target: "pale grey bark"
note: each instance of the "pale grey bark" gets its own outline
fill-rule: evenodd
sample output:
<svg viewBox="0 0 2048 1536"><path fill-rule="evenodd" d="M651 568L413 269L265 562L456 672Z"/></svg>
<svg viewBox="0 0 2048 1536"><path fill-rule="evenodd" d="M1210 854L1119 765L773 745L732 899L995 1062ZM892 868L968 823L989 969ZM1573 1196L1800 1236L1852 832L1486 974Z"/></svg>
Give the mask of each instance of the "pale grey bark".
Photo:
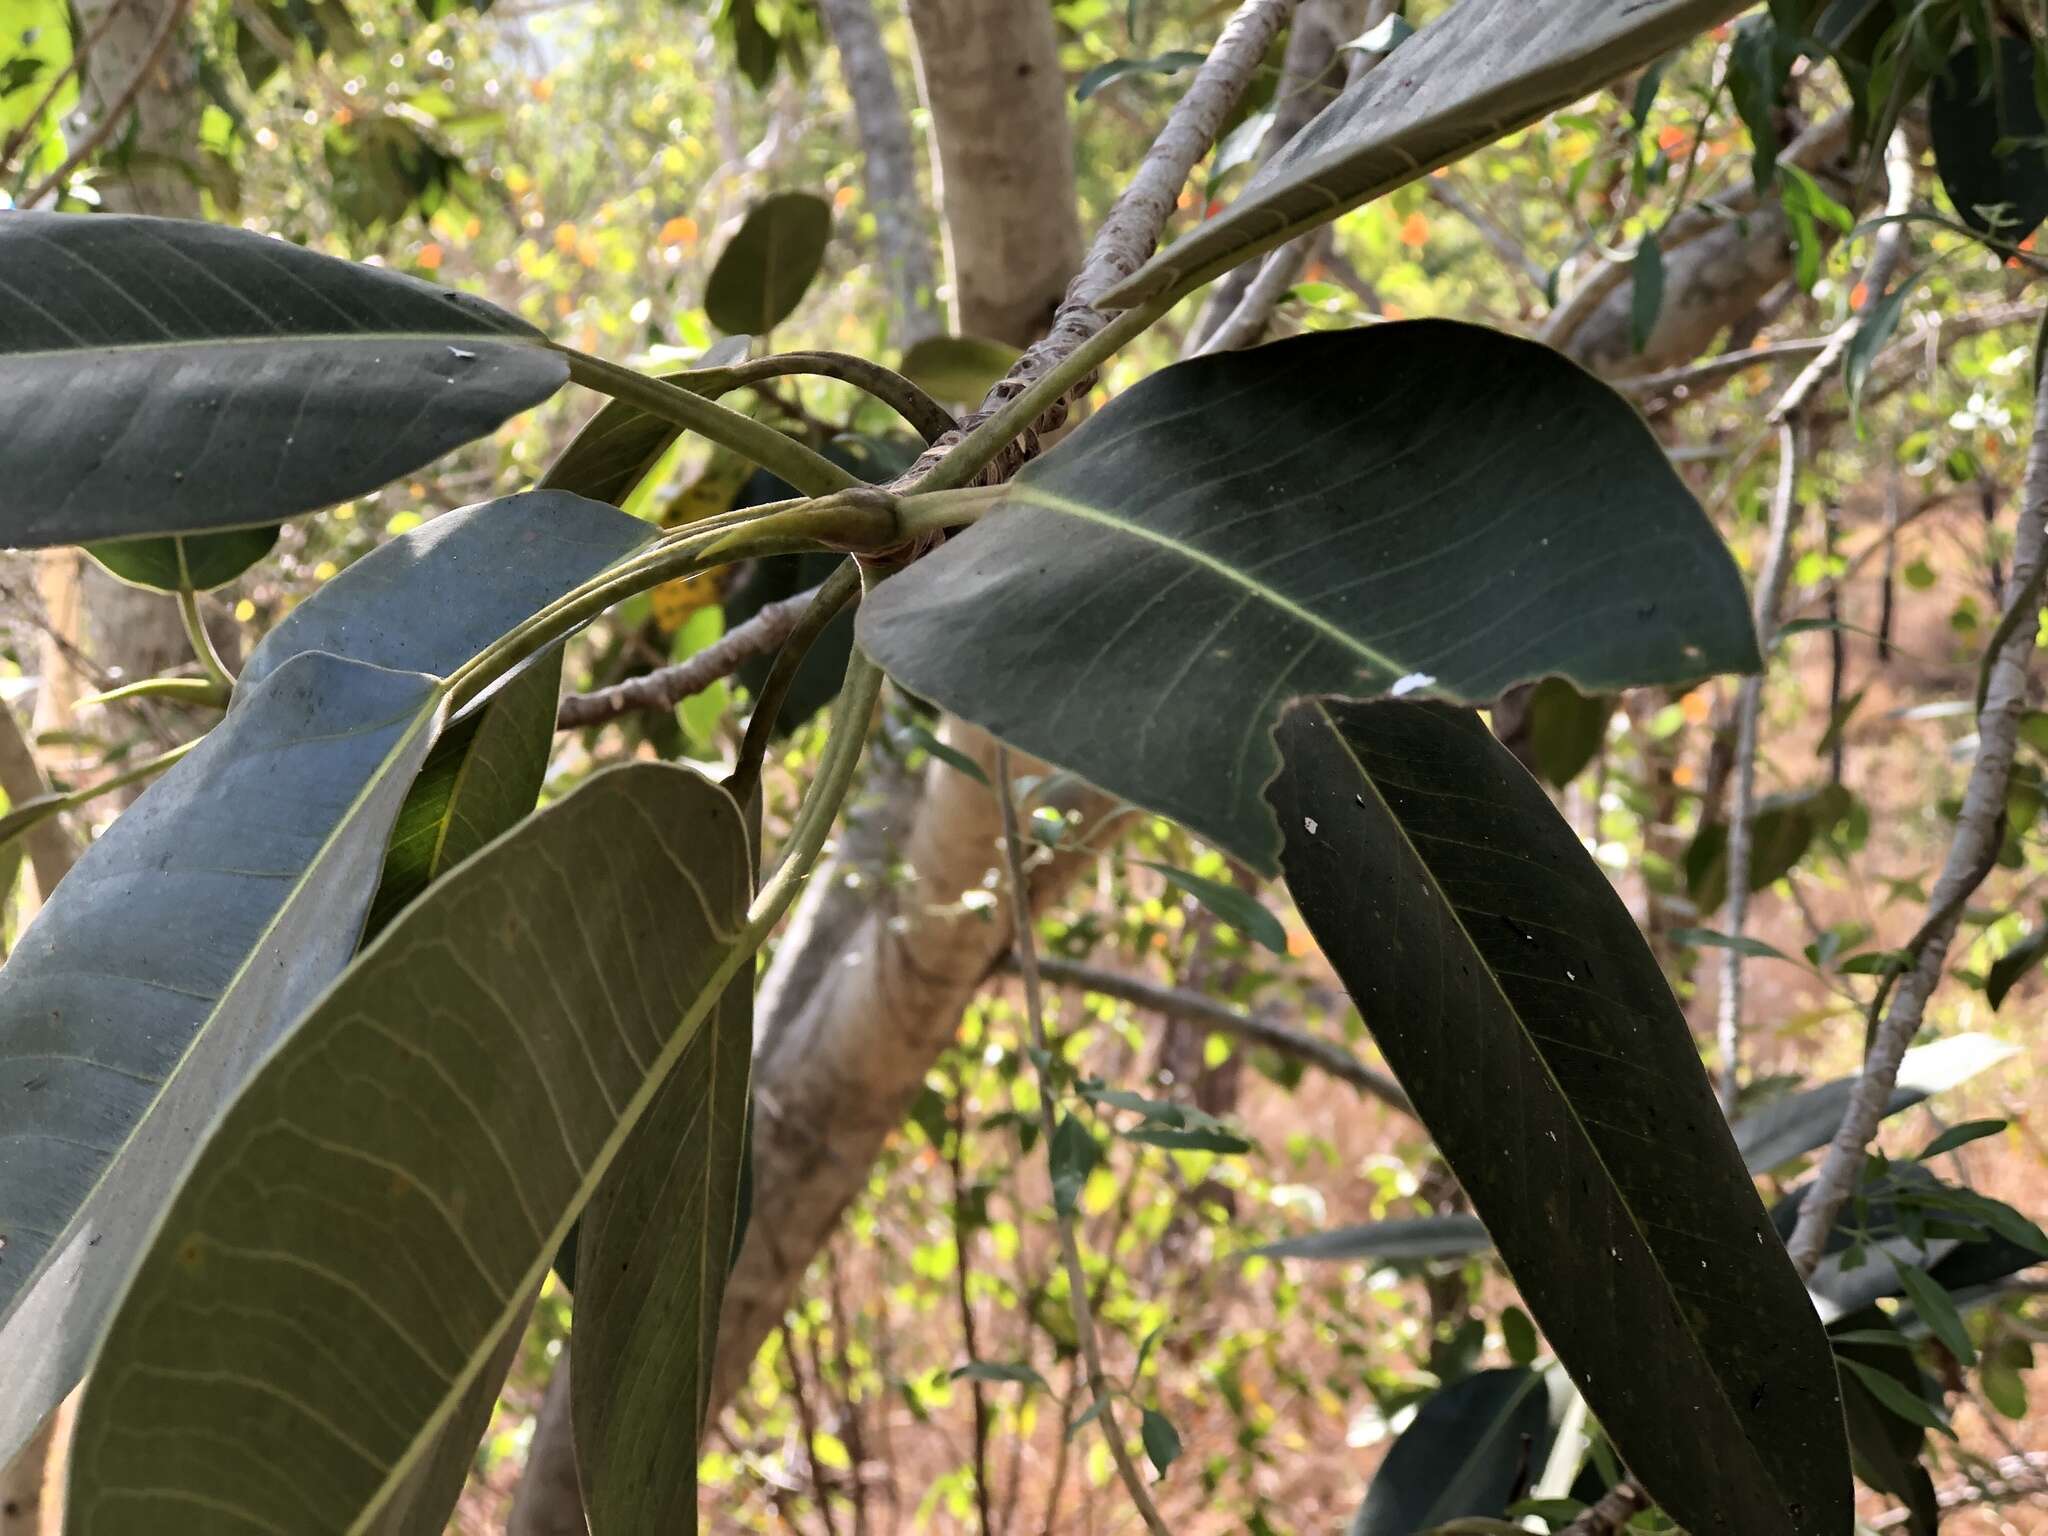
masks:
<svg viewBox="0 0 2048 1536"><path fill-rule="evenodd" d="M939 168L938 187L957 330L1022 347L1031 343L1048 327L1085 250L1075 210L1073 144L1051 7L1008 0L909 0L921 89L932 116Z"/></svg>
<svg viewBox="0 0 2048 1536"><path fill-rule="evenodd" d="M854 107L856 125L864 156L862 179L866 201L875 218L881 263L896 306L895 340L904 348L944 330L946 319L939 297L934 255L935 230L919 186L916 147L872 0L819 0L819 9L839 55L841 72Z"/></svg>
<svg viewBox="0 0 2048 1536"><path fill-rule="evenodd" d="M1805 1197L1788 1249L1802 1275L1811 1275L1842 1205L1850 1195L1895 1084L1901 1059L1921 1026L1927 1004L1940 979L1967 901L1993 867L2002 836L2004 811L2021 721L2026 712L2048 533L2048 390L2037 394L2008 587L2012 597L1989 646L1983 697L1978 714L1978 743L1949 850L1931 896L1929 917L1906 948L1911 959L1872 1038L1849 1108Z"/></svg>
<svg viewBox="0 0 2048 1536"><path fill-rule="evenodd" d="M589 1536L581 1500L571 1420L571 1364L566 1348L559 1358L543 1396L519 1489L506 1526L506 1536Z"/></svg>

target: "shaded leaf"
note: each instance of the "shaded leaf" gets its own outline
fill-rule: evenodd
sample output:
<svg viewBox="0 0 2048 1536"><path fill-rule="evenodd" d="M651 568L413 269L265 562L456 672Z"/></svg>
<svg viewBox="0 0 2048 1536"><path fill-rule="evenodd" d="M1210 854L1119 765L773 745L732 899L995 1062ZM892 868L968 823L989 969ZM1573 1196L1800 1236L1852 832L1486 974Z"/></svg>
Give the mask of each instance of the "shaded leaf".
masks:
<svg viewBox="0 0 2048 1536"><path fill-rule="evenodd" d="M87 545L87 553L113 575L130 584L168 592L211 590L236 578L271 552L282 529L278 524L209 534L103 542Z"/></svg>
<svg viewBox="0 0 2048 1536"><path fill-rule="evenodd" d="M1664 268L1661 247L1655 235L1646 231L1639 243L1631 265L1631 344L1633 352L1639 354L1645 349L1654 330L1663 305L1664 289Z"/></svg>
<svg viewBox="0 0 2048 1536"><path fill-rule="evenodd" d="M1121 1132L1125 1140L1168 1150L1191 1152L1206 1152L1229 1155L1240 1154L1251 1150L1251 1144L1242 1138L1223 1131L1205 1128L1183 1129L1144 1125Z"/></svg>
<svg viewBox="0 0 2048 1536"><path fill-rule="evenodd" d="M932 757L981 784L989 785L988 776L973 758L944 742L929 727L919 722L914 722L903 730L905 738Z"/></svg>
<svg viewBox="0 0 2048 1536"><path fill-rule="evenodd" d="M764 335L793 314L821 268L830 233L831 205L811 194L791 192L774 195L755 205L721 252L708 279L704 301L706 313L716 326L730 334Z"/></svg>
<svg viewBox="0 0 2048 1536"><path fill-rule="evenodd" d="M1409 1427L1396 1440L1370 1485L1365 1502L1349 1527L1349 1536L1417 1536L1460 1516L1497 1517L1540 1476L1545 1448L1554 1432L1545 1380L1534 1370L1520 1367L1479 1371L1427 1397Z"/></svg>
<svg viewBox="0 0 2048 1536"><path fill-rule="evenodd" d="M1523 0L1463 0L1399 45L1400 67L1375 70L1357 80L1269 160L1228 210L1171 245L1105 297L1105 307L1128 307L1159 293L1188 287L1500 138L1645 63L1744 7L1740 0L1643 0L1620 6L1609 0L1556 0L1537 6Z"/></svg>
<svg viewBox="0 0 2048 1536"><path fill-rule="evenodd" d="M1736 1142L1752 1172L1762 1174L1829 1143L1841 1125L1858 1079L1850 1076L1790 1094L1739 1117L1732 1127ZM1901 1062L1895 1087L1883 1113L1888 1117L1942 1092L2015 1055L2017 1049L1983 1034L1964 1034L1908 1051Z"/></svg>
<svg viewBox="0 0 2048 1536"><path fill-rule="evenodd" d="M361 1529L377 1518L525 1307L568 1227L747 956L736 947L749 893L747 842L737 807L710 783L670 765L635 764L606 771L437 884L357 962L268 1059L214 1130L149 1246L104 1345L78 1417L68 1507L80 1527L110 1533L175 1529L194 1508L230 1508L250 1527L313 1533Z"/></svg>
<svg viewBox="0 0 2048 1536"><path fill-rule="evenodd" d="M674 424L620 400L609 400L589 418L540 481L537 489L559 489L618 506L625 505L630 494L656 466L681 433ZM745 335L724 338L706 350L689 368L707 370L745 358L751 339ZM671 382L689 385L688 373L680 370L667 374Z"/></svg>
<svg viewBox="0 0 2048 1536"><path fill-rule="evenodd" d="M1974 1345L1955 1305L1942 1285L1918 1266L1908 1263L1895 1266L1902 1292L1912 1303L1916 1312L1942 1344L1964 1367L1974 1364L1977 1357Z"/></svg>
<svg viewBox="0 0 2048 1536"><path fill-rule="evenodd" d="M696 1518L696 1469L710 1394L721 1302L736 1243L747 1143L742 1128L748 1112L754 976L744 967L633 1129L579 1223L572 1411L581 1489L593 1532L690 1531Z"/></svg>
<svg viewBox="0 0 2048 1536"><path fill-rule="evenodd" d="M1140 1436L1148 1458L1161 1477L1181 1454L1182 1442L1172 1423L1162 1413L1150 1408L1142 1408L1141 1413Z"/></svg>
<svg viewBox="0 0 2048 1536"><path fill-rule="evenodd" d="M8 273L9 301L0 307L0 481L0 545L35 546L267 525L380 487L551 396L567 379L567 363L527 324L479 300L390 271L344 262L239 229L141 217L13 212L0 219L0 269Z"/></svg>
<svg viewBox="0 0 2048 1536"><path fill-rule="evenodd" d="M93 845L0 972L0 1059L11 1063L0 1083L39 1082L14 1109L0 1085L0 1120L21 1130L0 1195L0 1376L21 1389L0 1394L0 1455L15 1446L77 1378L132 1261L198 1138L263 1053L354 952L399 809L439 727L444 679L519 620L647 537L650 530L614 510L561 493L532 493L448 514L378 548L293 610L251 654L224 722Z"/></svg>
<svg viewBox="0 0 2048 1536"><path fill-rule="evenodd" d="M1957 1438L1944 1413L1923 1397L1907 1388L1883 1372L1844 1355L1840 1362L1882 1407L1907 1422L1948 1435L1952 1439Z"/></svg>
<svg viewBox="0 0 2048 1536"><path fill-rule="evenodd" d="M1991 965L1986 975L1984 989L1987 1000L1994 1011L1998 1010L2014 985L2035 968L2048 953L2048 914L2044 914L2029 931Z"/></svg>
<svg viewBox="0 0 2048 1536"><path fill-rule="evenodd" d="M1671 942L1698 947L1729 949L1754 958L1774 959L1796 964L1801 963L1765 941L1746 935L1731 935L1713 930L1694 928L1672 929L1669 935Z"/></svg>
<svg viewBox="0 0 2048 1536"><path fill-rule="evenodd" d="M2034 231L2048 214L2048 123L2035 96L2033 47L2025 40L2000 34L1995 40L1996 75L1987 79L1981 49L1967 45L1956 52L1933 83L1928 97L1928 126L1940 179L1958 216L1975 231L2015 244Z"/></svg>
<svg viewBox="0 0 2048 1536"><path fill-rule="evenodd" d="M1769 15L1746 16L1736 27L1726 66L1730 97L1750 137L1753 148L1753 174L1758 187L1768 188L1773 185L1780 146L1776 120L1795 53L1782 45L1775 19Z"/></svg>
<svg viewBox="0 0 2048 1536"><path fill-rule="evenodd" d="M1494 1244L1478 1217L1456 1214L1445 1216L1397 1218L1337 1228L1267 1244L1249 1250L1250 1255L1274 1258L1297 1258L1323 1260L1368 1260L1387 1263L1430 1260L1455 1260L1489 1252Z"/></svg>
<svg viewBox="0 0 2048 1536"><path fill-rule="evenodd" d="M1630 406L1552 350L1473 326L1425 320L1311 335L1171 366L1120 396L1011 484L1000 507L874 591L856 623L864 646L902 685L1119 796L1173 818L1262 873L1274 871L1278 838L1260 792L1279 769L1270 730L1290 697L1417 693L1488 702L1514 682L1555 672L1591 691L1757 666L1756 645L1740 579L1725 548Z"/></svg>
<svg viewBox="0 0 2048 1536"><path fill-rule="evenodd" d="M1609 695L1584 696L1563 679L1552 677L1537 683L1526 705L1528 760L1539 777L1561 789L1587 767L1603 744L1617 702Z"/></svg>
<svg viewBox="0 0 2048 1536"><path fill-rule="evenodd" d="M19 1446L79 1378L121 1287L200 1134L294 1017L343 968L354 949L387 836L403 795L428 747L441 690L433 678L316 653L295 658L239 697L220 726L122 815L78 862L0 971L0 1115L9 1129L8 1176L0 1188L0 1379L0 1456Z"/></svg>
<svg viewBox="0 0 2048 1536"><path fill-rule="evenodd" d="M1072 1114L1061 1117L1048 1148L1055 1208L1063 1215L1072 1215L1089 1176L1100 1159L1100 1149L1084 1124Z"/></svg>
<svg viewBox="0 0 2048 1536"><path fill-rule="evenodd" d="M1075 101L1085 101L1108 84L1130 75L1146 75L1169 76L1200 66L1206 58L1205 53L1182 50L1167 52L1151 58L1120 58L1097 65L1087 71L1075 86Z"/></svg>
<svg viewBox="0 0 2048 1536"><path fill-rule="evenodd" d="M1171 885L1194 899L1213 915L1251 940L1277 954L1287 954L1286 933L1278 918L1251 893L1227 883L1207 878L1162 862L1143 860L1146 865L1162 874Z"/></svg>
<svg viewBox="0 0 2048 1536"><path fill-rule="evenodd" d="M1004 343L971 336L940 335L917 341L904 354L898 371L937 400L949 403L978 404L996 382L1003 378L1021 354L1017 348Z"/></svg>
<svg viewBox="0 0 2048 1536"><path fill-rule="evenodd" d="M1815 789L1765 797L1757 806L1753 820L1749 883L1750 892L1762 891L1789 872L1823 834L1837 825L1853 809L1854 799L1844 786L1830 782ZM1727 824L1715 819L1700 826L1683 858L1688 893L1703 914L1719 910L1727 895Z"/></svg>
<svg viewBox="0 0 2048 1536"><path fill-rule="evenodd" d="M1545 795L1473 715L1436 706L1385 705L1297 707L1280 730L1286 769L1271 794L1287 836L1286 876L1297 903L1499 1249L1526 1305L1629 1465L1673 1519L1694 1529L1832 1536L1848 1524L1850 1485L1835 1378L1824 1337L1717 1108L1688 1027L1625 906ZM1498 1084L1516 1085L1516 1113L1499 1113Z"/></svg>
<svg viewBox="0 0 2048 1536"><path fill-rule="evenodd" d="M1902 1499L1909 1510L1909 1536L1935 1536L1939 1513L1931 1478L1919 1460L1925 1446L1925 1428L1890 1411L1873 1395L1856 1368L1840 1371L1845 1417L1856 1475L1873 1488ZM1913 1397L1923 1397L1925 1379L1904 1337L1873 1307L1844 1320L1844 1326L1830 1329L1830 1338L1839 1362L1853 1361L1867 1371L1887 1376Z"/></svg>

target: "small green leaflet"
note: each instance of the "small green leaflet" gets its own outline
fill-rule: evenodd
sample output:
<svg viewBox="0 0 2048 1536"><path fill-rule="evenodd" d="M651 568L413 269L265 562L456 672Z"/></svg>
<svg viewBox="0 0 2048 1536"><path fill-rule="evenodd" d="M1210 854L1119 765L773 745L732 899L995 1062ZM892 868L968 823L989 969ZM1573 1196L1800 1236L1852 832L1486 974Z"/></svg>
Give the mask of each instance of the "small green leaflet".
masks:
<svg viewBox="0 0 2048 1536"><path fill-rule="evenodd" d="M1921 1267L1895 1261L1894 1265L1905 1293L1935 1336L1965 1367L1976 1362L1976 1351L1955 1304L1944 1287Z"/></svg>
<svg viewBox="0 0 2048 1536"><path fill-rule="evenodd" d="M1665 278L1661 247L1655 235L1646 229L1632 262L1631 335L1633 351L1638 354L1644 351L1653 332L1663 303Z"/></svg>
<svg viewBox="0 0 2048 1536"><path fill-rule="evenodd" d="M1286 933L1279 920L1252 895L1231 885L1158 861L1140 861L1163 875L1171 885L1189 895L1219 919L1270 951L1284 956L1287 952Z"/></svg>
<svg viewBox="0 0 2048 1536"><path fill-rule="evenodd" d="M1764 941L1745 935L1731 935L1712 930L1696 928L1685 928L1672 931L1669 936L1675 942L1696 947L1731 949L1750 957L1782 960L1796 965L1800 962Z"/></svg>
<svg viewBox="0 0 2048 1536"><path fill-rule="evenodd" d="M2002 1133L2009 1123L2002 1119L1981 1119L1962 1123L1944 1129L1920 1152L1915 1160L1923 1162L1972 1142Z"/></svg>
<svg viewBox="0 0 2048 1536"><path fill-rule="evenodd" d="M1852 1372L1871 1395L1887 1408L1909 1422L1956 1438L1954 1431L1941 1411L1891 1377L1856 1360L1836 1355L1837 1364Z"/></svg>
<svg viewBox="0 0 2048 1536"><path fill-rule="evenodd" d="M1028 1364L985 1361L979 1361L953 1369L948 1379L1004 1384L1019 1384L1049 1392L1051 1388L1042 1376Z"/></svg>
<svg viewBox="0 0 2048 1536"><path fill-rule="evenodd" d="M1180 1438L1170 1421L1162 1414L1150 1407L1142 1410L1140 1434L1147 1456L1161 1477L1179 1456L1182 1448Z"/></svg>
<svg viewBox="0 0 2048 1536"><path fill-rule="evenodd" d="M1061 1118L1048 1149L1055 1208L1063 1216L1073 1216L1088 1178L1100 1159L1100 1149L1084 1124L1075 1116L1067 1115Z"/></svg>

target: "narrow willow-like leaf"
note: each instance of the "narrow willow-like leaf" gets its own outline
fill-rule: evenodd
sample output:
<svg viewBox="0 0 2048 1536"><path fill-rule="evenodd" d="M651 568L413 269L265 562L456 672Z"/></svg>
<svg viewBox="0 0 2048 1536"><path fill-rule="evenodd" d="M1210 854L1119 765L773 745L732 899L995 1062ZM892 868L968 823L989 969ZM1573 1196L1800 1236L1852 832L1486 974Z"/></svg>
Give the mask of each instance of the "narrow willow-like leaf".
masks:
<svg viewBox="0 0 2048 1536"><path fill-rule="evenodd" d="M1289 713L1280 737L1287 766L1271 795L1287 837L1285 875L1297 903L1495 1242L1527 1305L1630 1467L1674 1520L1702 1536L1838 1536L1850 1523L1850 1480L1834 1366L1817 1318L1758 1198L1712 1093L1687 1025L1626 909L1544 793L1472 714L1432 705L1308 705Z"/></svg>
<svg viewBox="0 0 2048 1536"><path fill-rule="evenodd" d="M629 1536L641 1532L687 1533L696 1530L696 1469L709 1396L721 1302L733 1251L743 1173L752 1045L752 976L744 973L732 986L653 1101L583 1216L577 1239L575 1366L571 1389L574 1438L585 1505L593 1536Z"/></svg>
<svg viewBox="0 0 2048 1536"><path fill-rule="evenodd" d="M1515 1368L1480 1371L1431 1395L1393 1445L1369 1487L1367 1499L1349 1528L1349 1536L1418 1536L1461 1516L1501 1517L1516 1494L1539 1474L1554 1430L1549 1393L1543 1377L1533 1369Z"/></svg>
<svg viewBox="0 0 2048 1536"><path fill-rule="evenodd" d="M1458 1259L1489 1252L1493 1245L1481 1220L1471 1215L1454 1214L1442 1216L1395 1218L1330 1229L1270 1243L1250 1250L1252 1256L1340 1261L1364 1259L1387 1263Z"/></svg>
<svg viewBox="0 0 2048 1536"><path fill-rule="evenodd" d="M1745 7L1745 0L1461 0L1405 40L1383 65L1360 78L1269 159L1230 208L1170 246L1106 296L1105 307L1128 307L1168 291L1180 291L1469 153L1616 79Z"/></svg>
<svg viewBox="0 0 2048 1536"><path fill-rule="evenodd" d="M729 796L686 769L642 763L606 771L441 880L362 956L270 1056L209 1137L152 1240L93 1368L73 1443L68 1511L80 1536L177 1530L197 1510L215 1511L224 1527L315 1535L373 1530L522 1313L561 1241L746 957L739 947L750 886L745 830Z"/></svg>
<svg viewBox="0 0 2048 1536"><path fill-rule="evenodd" d="M477 437L552 394L567 380L567 363L527 324L479 300L395 273L345 262L238 229L146 217L15 212L0 218L0 478L0 544L31 546L264 525L372 490Z"/></svg>
<svg viewBox="0 0 2048 1536"><path fill-rule="evenodd" d="M1959 217L1972 228L2013 244L2027 238L2048 215L2048 153L2042 142L2048 126L2036 97L2034 47L2027 40L2001 35L1993 41L1997 79L1986 78L1978 46L1960 48L1933 83L1928 100L1928 126L1940 178Z"/></svg>
<svg viewBox="0 0 2048 1536"><path fill-rule="evenodd" d="M259 1057L355 950L393 825L439 727L444 678L526 615L650 536L647 527L613 509L559 493L525 495L451 513L373 551L300 605L252 653L222 726L139 800L78 864L0 975L0 1292L0 1456L19 1444L78 1377L114 1299L193 1146Z"/></svg>
<svg viewBox="0 0 2048 1536"><path fill-rule="evenodd" d="M1317 334L1168 367L1118 398L1014 482L1000 507L868 596L856 621L863 645L903 686L1134 803L1173 817L1265 874L1275 870L1280 838L1260 793L1280 768L1271 730L1295 697L1421 694L1485 703L1518 681L1556 673L1590 693L1759 665L1743 584L1724 545L1632 408L1555 351L1472 325L1425 321Z"/></svg>
<svg viewBox="0 0 2048 1536"><path fill-rule="evenodd" d="M830 235L831 206L811 193L789 192L772 195L754 206L719 255L706 285L704 305L711 322L729 334L765 334L792 315L820 271Z"/></svg>

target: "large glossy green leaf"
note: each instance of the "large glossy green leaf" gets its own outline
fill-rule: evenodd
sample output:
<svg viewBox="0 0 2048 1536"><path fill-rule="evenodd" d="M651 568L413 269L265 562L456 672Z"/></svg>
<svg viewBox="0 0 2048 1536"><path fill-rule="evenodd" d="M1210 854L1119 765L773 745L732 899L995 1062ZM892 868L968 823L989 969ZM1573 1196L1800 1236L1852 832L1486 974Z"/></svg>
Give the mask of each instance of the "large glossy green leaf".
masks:
<svg viewBox="0 0 2048 1536"><path fill-rule="evenodd" d="M1316 334L1164 369L1116 400L1014 482L1000 507L864 600L857 623L864 647L904 686L1133 802L1176 818L1261 871L1273 871L1280 841L1260 792L1280 768L1270 731L1290 698L1424 694L1481 703L1521 680L1560 673L1588 693L1759 665L1746 597L1726 548L1630 406L1553 350L1474 326L1429 320Z"/></svg>
<svg viewBox="0 0 2048 1536"><path fill-rule="evenodd" d="M157 1230L96 1361L73 1441L69 1507L77 1530L99 1536L187 1529L194 1510L218 1511L223 1527L308 1536L373 1529L523 1310L562 1239L746 957L739 944L750 886L745 831L728 795L685 769L638 763L604 772L441 880L358 959L267 1060L212 1133Z"/></svg>
<svg viewBox="0 0 2048 1536"><path fill-rule="evenodd" d="M1349 1527L1349 1536L1418 1536L1461 1516L1497 1517L1540 1476L1548 1444L1554 1434L1550 1396L1543 1375L1526 1367L1480 1371L1431 1395L1396 1441L1370 1484L1365 1502Z"/></svg>
<svg viewBox="0 0 2048 1536"><path fill-rule="evenodd" d="M428 747L442 692L434 678L314 653L296 658L237 700L220 726L96 841L0 969L0 1381L0 1455L12 1452L78 1379L130 1267L204 1128L290 1021L348 962L394 815Z"/></svg>
<svg viewBox="0 0 2048 1536"><path fill-rule="evenodd" d="M1231 207L1170 246L1105 297L1105 307L1126 307L1168 290L1183 291L1246 258L1445 165L1616 79L1745 7L1749 0L1462 0L1401 43L1383 66L1361 77L1265 163Z"/></svg>
<svg viewBox="0 0 2048 1536"><path fill-rule="evenodd" d="M1433 705L1321 705L1292 710L1279 733L1287 767L1271 793L1287 838L1284 870L1297 904L1495 1241L1530 1310L1633 1470L1674 1519L1694 1532L1752 1536L1838 1536L1850 1523L1850 1482L1834 1368L1818 1320L1757 1196L1720 1112L1685 1021L1626 909L1546 795L1472 714Z"/></svg>
<svg viewBox="0 0 2048 1536"><path fill-rule="evenodd" d="M754 206L721 252L706 283L705 309L712 322L728 334L765 334L792 315L821 269L831 227L831 206L822 199L810 193L791 192L772 195Z"/></svg>
<svg viewBox="0 0 2048 1536"><path fill-rule="evenodd" d="M0 1455L20 1441L78 1377L118 1290L198 1137L282 1029L343 967L357 944L395 819L439 726L444 678L528 613L643 541L651 530L618 511L560 493L534 494L449 513L367 555L296 609L252 653L222 726L142 797L84 857L0 972L0 1380L20 1389L0 1394Z"/></svg>
<svg viewBox="0 0 2048 1536"><path fill-rule="evenodd" d="M238 229L145 217L17 212L0 217L0 419L0 545L33 546L264 525L372 490L470 440L553 394L567 379L567 362L523 322L477 299L388 271L349 263Z"/></svg>
<svg viewBox="0 0 2048 1536"><path fill-rule="evenodd" d="M577 1235L575 1369L570 1390L581 1486L593 1536L694 1531L696 1518L696 1470L709 1396L721 1302L733 1252L744 1168L752 1043L752 976L743 973L687 1048L584 1213Z"/></svg>

